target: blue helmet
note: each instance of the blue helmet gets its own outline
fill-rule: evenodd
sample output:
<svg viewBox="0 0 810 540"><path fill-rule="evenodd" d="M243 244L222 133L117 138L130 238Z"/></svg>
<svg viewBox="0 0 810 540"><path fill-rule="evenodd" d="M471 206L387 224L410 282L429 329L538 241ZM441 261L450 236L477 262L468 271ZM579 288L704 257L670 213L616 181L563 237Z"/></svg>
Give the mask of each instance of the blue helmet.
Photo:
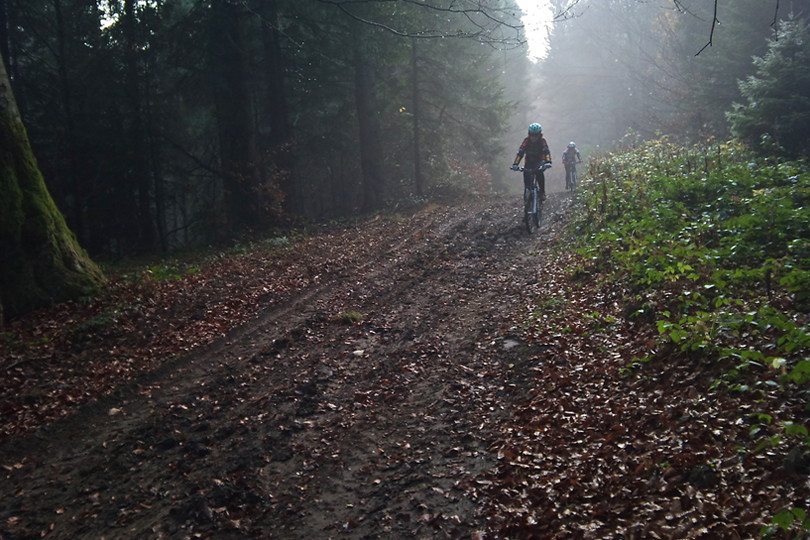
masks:
<svg viewBox="0 0 810 540"><path fill-rule="evenodd" d="M538 123L532 123L528 128L528 132L530 135L533 134L540 134L542 131L542 126Z"/></svg>

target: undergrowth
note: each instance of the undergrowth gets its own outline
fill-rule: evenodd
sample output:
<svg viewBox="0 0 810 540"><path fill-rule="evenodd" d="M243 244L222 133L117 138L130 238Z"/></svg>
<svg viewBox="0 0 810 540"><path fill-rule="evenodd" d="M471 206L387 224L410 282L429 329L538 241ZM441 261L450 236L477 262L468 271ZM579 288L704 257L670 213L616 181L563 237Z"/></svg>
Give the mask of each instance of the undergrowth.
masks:
<svg viewBox="0 0 810 540"><path fill-rule="evenodd" d="M674 354L717 365L721 374L709 390L763 396L775 386L795 397L810 412L810 316L810 165L801 161L778 161L754 157L735 142L685 148L661 138L631 150L594 159L577 195L577 204L572 226L587 273L600 273L606 281L627 291L628 314L656 324L660 342L655 359L665 361ZM764 446L798 440L807 453L810 441L805 426L791 420L757 438L754 432L751 451L760 451ZM762 531L764 537L789 523L802 529L808 525L801 507L777 513L772 526Z"/></svg>

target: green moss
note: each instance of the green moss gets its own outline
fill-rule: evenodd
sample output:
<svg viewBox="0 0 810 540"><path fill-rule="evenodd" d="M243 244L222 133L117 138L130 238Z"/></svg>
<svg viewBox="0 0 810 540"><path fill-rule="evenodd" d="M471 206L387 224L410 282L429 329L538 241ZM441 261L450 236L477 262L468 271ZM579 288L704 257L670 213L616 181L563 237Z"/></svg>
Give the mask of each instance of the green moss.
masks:
<svg viewBox="0 0 810 540"><path fill-rule="evenodd" d="M90 294L104 282L104 276L99 268L79 245L49 193L30 147L26 132L12 106L3 109L0 121L0 192L4 195L0 200L0 250L3 254L3 261L0 267L0 301L7 316L12 317L53 302L63 301Z"/></svg>
<svg viewBox="0 0 810 540"><path fill-rule="evenodd" d="M350 325L358 324L363 321L364 317L361 313L354 311L347 311L349 312L344 312L337 316L337 320L345 324Z"/></svg>

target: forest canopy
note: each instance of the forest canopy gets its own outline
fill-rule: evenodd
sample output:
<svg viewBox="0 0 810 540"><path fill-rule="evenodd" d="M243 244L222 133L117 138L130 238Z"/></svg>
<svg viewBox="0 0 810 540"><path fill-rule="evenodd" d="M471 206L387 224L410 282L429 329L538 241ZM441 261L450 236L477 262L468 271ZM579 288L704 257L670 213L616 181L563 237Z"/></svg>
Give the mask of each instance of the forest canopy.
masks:
<svg viewBox="0 0 810 540"><path fill-rule="evenodd" d="M527 59L523 12L514 0L465 1L222 0L4 0L1 46L29 137L47 186L78 240L92 254L106 257L167 251L228 240L245 231L259 231L301 218L323 220L439 197L479 194L513 187L505 168L530 121L542 122L554 156L572 139L589 155L611 147L628 135L642 140L663 133L685 140L727 139L733 132L756 147L762 140L760 117L781 118L778 130L766 130L776 145L796 154L787 118L802 126L807 99L801 73L807 59L775 65L777 36L794 24L796 36L807 34L805 2L718 1L715 5L695 0L644 2L636 0L553 0L548 57L535 63ZM792 98L774 100L772 106L790 109L778 117L753 97L776 77L775 89L797 88Z"/></svg>

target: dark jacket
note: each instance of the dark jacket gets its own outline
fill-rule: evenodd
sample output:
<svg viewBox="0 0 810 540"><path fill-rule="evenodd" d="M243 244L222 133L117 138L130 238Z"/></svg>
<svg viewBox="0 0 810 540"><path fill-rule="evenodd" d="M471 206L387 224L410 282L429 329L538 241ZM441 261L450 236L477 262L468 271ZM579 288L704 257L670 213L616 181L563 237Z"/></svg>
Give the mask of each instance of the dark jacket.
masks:
<svg viewBox="0 0 810 540"><path fill-rule="evenodd" d="M544 161L551 162L551 155L545 138L542 135L532 142L531 137L526 137L520 145L515 161L516 165L525 155L525 167L535 167Z"/></svg>

